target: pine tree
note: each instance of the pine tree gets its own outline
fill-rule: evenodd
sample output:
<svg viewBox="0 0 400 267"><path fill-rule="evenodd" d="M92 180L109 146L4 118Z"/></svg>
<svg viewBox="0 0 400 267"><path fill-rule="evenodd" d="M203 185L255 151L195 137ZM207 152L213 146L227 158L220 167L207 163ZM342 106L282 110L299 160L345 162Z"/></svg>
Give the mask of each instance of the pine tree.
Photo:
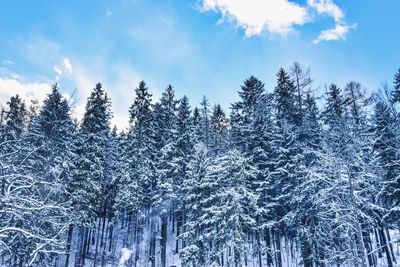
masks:
<svg viewBox="0 0 400 267"><path fill-rule="evenodd" d="M86 103L85 112L80 128L75 139L76 154L75 165L75 174L70 184L70 190L72 197L72 201L77 217L77 223L80 228L80 238L84 241L80 245L77 260L78 264L85 265L86 252L89 242L89 228L94 227L98 217L104 216L103 211L106 199L104 194L107 183L110 179L107 175L107 165L106 156L108 152L107 144L109 140L110 132L110 120L112 115L110 110L111 102L100 83L97 83L90 95ZM97 244L99 239L99 223L93 230L97 235L96 240ZM97 258L98 247L96 244L95 263Z"/></svg>
<svg viewBox="0 0 400 267"><path fill-rule="evenodd" d="M241 86L241 91L239 91L239 95L241 100L233 104L232 107L231 121L232 125L232 136L235 147L247 153L248 151L248 144L246 143L248 134L251 132L251 125L254 120L256 116L256 109L258 108L259 102L263 95L265 90L262 82L253 76L252 76L244 81L244 85Z"/></svg>
<svg viewBox="0 0 400 267"><path fill-rule="evenodd" d="M228 135L229 121L225 113L219 104L218 104L213 107L213 109L212 114L210 119L211 133L211 141L212 139L211 146L212 150L217 154L222 152L226 150L228 146Z"/></svg>
<svg viewBox="0 0 400 267"><path fill-rule="evenodd" d="M178 109L178 117L177 130L178 138L176 142L175 149L175 160L177 168L175 179L173 182L173 189L176 200L173 206L176 210L177 230L177 237L185 230L181 227L184 225L185 211L184 195L185 193L182 186L187 177L187 171L188 163L191 159L193 154L194 144L192 133L193 133L193 129L190 106L187 96L183 96L180 101ZM178 241L177 240L175 250L178 254L179 250ZM184 247L184 240L182 240L182 247Z"/></svg>
<svg viewBox="0 0 400 267"><path fill-rule="evenodd" d="M245 264L248 251L247 234L255 230L255 222L253 215L256 209L257 196L249 190L247 184L254 174L254 170L245 158L237 151L229 151L227 154L217 158L213 166L211 175L218 185L218 189L215 195L210 196L210 202L215 204L206 208L202 220L210 222L211 226L209 234L212 241L212 245L210 259L210 265L217 264L224 265L225 260L229 265L236 266L241 266ZM232 255L226 255L223 251L232 250Z"/></svg>
<svg viewBox="0 0 400 267"><path fill-rule="evenodd" d="M210 106L208 100L204 95L200 103L200 115L199 130L199 134L200 140L207 146L205 147L210 147L211 143L210 136L211 131L210 114L211 113Z"/></svg>
<svg viewBox="0 0 400 267"><path fill-rule="evenodd" d="M394 80L394 89L391 94L391 101L393 101L393 103L397 103L400 102L400 68L396 74L395 73Z"/></svg>
<svg viewBox="0 0 400 267"><path fill-rule="evenodd" d="M210 177L211 168L210 170L211 164L207 149L204 144L201 143L195 147L192 160L189 162L187 172L187 178L184 183L184 188L186 193L185 200L187 212L185 226L185 232L181 234L187 243L187 246L180 251L180 258L183 266L205 266L209 263L210 238L208 234L208 231L211 226L209 221L204 220L204 215L207 208L217 203L209 201L217 189L215 180Z"/></svg>
<svg viewBox="0 0 400 267"><path fill-rule="evenodd" d="M365 118L362 117L363 112L362 109L365 105L365 93L360 84L356 82L352 81L347 84L344 90L345 96L345 102L348 107L349 112L350 110L351 117L355 126L360 126L360 124L365 123Z"/></svg>
<svg viewBox="0 0 400 267"><path fill-rule="evenodd" d="M9 101L7 102L8 108L5 112L4 121L5 121L4 132L4 140L13 140L17 139L21 136L25 129L27 121L28 112L26 108L25 102L17 95L11 97Z"/></svg>
<svg viewBox="0 0 400 267"><path fill-rule="evenodd" d="M35 174L41 182L51 184L51 186L43 186L41 192L47 199L59 204L60 206L65 205L65 210L70 212L62 214L65 225L70 227L66 248L68 252L71 246L72 228L75 219L73 215L69 210L72 206L71 197L67 192L71 180L73 180L75 166L73 161L75 157L73 143L74 133L76 127L71 117L69 104L63 97L59 91L57 84L53 84L51 92L45 100L41 109L31 119L26 140L29 144L36 152L29 160L31 166L36 170ZM35 114L35 111L30 114Z"/></svg>
<svg viewBox="0 0 400 267"><path fill-rule="evenodd" d="M148 91L147 85L143 80L135 90L135 99L129 111L131 128L127 136L127 145L125 148L125 157L128 162L131 180L136 180L140 189L142 203L144 207L149 207L151 204L152 195L156 185L154 174L155 169L154 165L155 147L154 118L151 108L151 95Z"/></svg>
<svg viewBox="0 0 400 267"><path fill-rule="evenodd" d="M69 196L65 194L73 166L70 160L73 156L71 152L71 143L74 127L69 112L69 106L60 94L56 85L54 85L51 92L46 99L39 113L31 119L27 132L23 133L26 112L20 99L14 97L12 106L13 112L9 113L15 120L16 126L9 121L7 126L13 134L8 137L19 138L19 143L8 148L17 149L14 153L18 156L11 162L13 166L9 176L13 178L6 182L6 187L4 191L4 212L1 216L3 221L7 222L9 229L14 229L9 233L5 230L6 235L10 234L14 237L7 241L8 245L14 252L10 259L13 261L15 256L17 260L9 264L14 265L48 265L64 248L63 235L72 221ZM15 214L20 214L16 219Z"/></svg>
<svg viewBox="0 0 400 267"><path fill-rule="evenodd" d="M298 126L301 122L301 118L299 112L299 108L296 108L296 89L288 73L282 68L277 72L277 85L274 90L275 100L276 117L278 120L278 124L285 120L287 122Z"/></svg>
<svg viewBox="0 0 400 267"><path fill-rule="evenodd" d="M399 177L400 166L398 156L398 141L395 132L397 128L395 126L395 116L393 111L389 105L381 100L376 103L374 116L375 122L375 138L374 149L377 159L377 169L382 176L382 180L383 186L381 194L385 204L385 206L389 207L389 214L387 215L387 219L392 222L397 222L400 216L397 208L400 202L400 195L396 193L396 188L399 188L400 182Z"/></svg>
<svg viewBox="0 0 400 267"><path fill-rule="evenodd" d="M177 106L179 103L179 101L175 99L175 92L170 84L163 93L160 101L161 107L160 105L161 119L159 122L160 125L157 127L158 131L163 137L163 143L164 145L172 141L172 140L176 135L177 113Z"/></svg>
<svg viewBox="0 0 400 267"><path fill-rule="evenodd" d="M336 123L340 123L342 119L346 114L345 115L346 110L344 105L345 101L342 96L340 88L335 85L336 84L331 84L326 94L327 94L326 105L325 111L323 113L325 123L331 126Z"/></svg>

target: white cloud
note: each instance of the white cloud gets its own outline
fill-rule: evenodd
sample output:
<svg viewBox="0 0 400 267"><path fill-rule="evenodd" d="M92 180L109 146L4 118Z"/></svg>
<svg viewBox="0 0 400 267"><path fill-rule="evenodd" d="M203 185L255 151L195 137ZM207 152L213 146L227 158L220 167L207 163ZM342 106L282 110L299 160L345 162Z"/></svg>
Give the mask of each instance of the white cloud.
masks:
<svg viewBox="0 0 400 267"><path fill-rule="evenodd" d="M53 69L58 75L67 74L72 74L73 70L72 65L69 59L70 58L64 57L61 62L53 67Z"/></svg>
<svg viewBox="0 0 400 267"><path fill-rule="evenodd" d="M224 16L222 17L235 22L238 27L244 28L246 36L259 35L265 31L282 35L285 35L293 30L294 25L304 25L309 19L308 13L306 8L287 0L249 0L245 1L241 0L204 0L202 7L206 12L211 10L219 12Z"/></svg>
<svg viewBox="0 0 400 267"><path fill-rule="evenodd" d="M307 5L301 5L290 0L202 0L202 10L207 11L213 11L221 13L222 17L221 21L226 20L234 22L236 26L244 29L247 37L261 34L265 32L273 33L281 35L285 35L293 31L296 25L300 26L313 21L314 17L312 12L314 9L317 16L326 15L335 21L335 28L322 31L319 36L314 42L315 43L322 41L330 41L344 39L346 35L353 26L349 26L344 22L345 12L331 0L307 0Z"/></svg>
<svg viewBox="0 0 400 267"><path fill-rule="evenodd" d="M341 21L344 17L344 12L331 0L308 0L307 2L309 6L315 9L318 13L319 14L325 14L333 18L337 22Z"/></svg>
<svg viewBox="0 0 400 267"><path fill-rule="evenodd" d="M27 105L30 100L34 100L43 101L51 90L51 85L47 83L39 82L24 82L19 79L15 78L0 77L0 100L4 105L8 101L10 97L17 94L27 101Z"/></svg>
<svg viewBox="0 0 400 267"><path fill-rule="evenodd" d="M314 40L314 44L316 44L322 41L328 41L343 40L346 38L346 34L350 31L349 30L356 27L356 25L349 26L349 25L337 23L335 28L327 30L322 31L318 37L318 38Z"/></svg>

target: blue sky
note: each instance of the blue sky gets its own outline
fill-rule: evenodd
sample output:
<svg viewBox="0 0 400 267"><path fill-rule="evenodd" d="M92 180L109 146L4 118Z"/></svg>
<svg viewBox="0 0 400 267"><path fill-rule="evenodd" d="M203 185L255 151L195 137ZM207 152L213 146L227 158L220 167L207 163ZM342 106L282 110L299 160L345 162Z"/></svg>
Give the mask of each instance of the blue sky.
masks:
<svg viewBox="0 0 400 267"><path fill-rule="evenodd" d="M86 98L96 82L101 81L113 100L114 122L122 127L126 126L128 109L133 100L133 90L141 79L145 80L156 100L169 83L174 86L177 96L188 95L194 107L205 94L212 103L220 103L226 108L237 99L237 92L244 79L252 74L264 81L268 90L272 90L275 85L275 75L280 66L287 68L296 60L311 70L317 95L323 94L324 85L335 82L342 87L350 80L357 80L372 92L385 80L391 82L394 74L400 66L400 29L398 21L399 0L301 0L171 0L71 1L0 1L1 14L0 19L0 101L4 103L10 95L18 93L28 98L43 99L51 83L58 82L65 95L70 95L75 91L75 114L79 117L82 112Z"/></svg>

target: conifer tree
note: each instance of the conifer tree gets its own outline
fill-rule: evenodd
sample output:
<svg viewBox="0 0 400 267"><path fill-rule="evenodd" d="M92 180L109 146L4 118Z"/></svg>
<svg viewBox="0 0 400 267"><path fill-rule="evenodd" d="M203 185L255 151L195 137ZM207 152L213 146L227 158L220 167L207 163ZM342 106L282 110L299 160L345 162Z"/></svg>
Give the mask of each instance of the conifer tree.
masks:
<svg viewBox="0 0 400 267"><path fill-rule="evenodd" d="M212 240L212 247L210 253L210 265L216 264L223 265L227 263L231 266L240 266L245 265L246 258L249 251L247 240L247 234L255 231L255 224L254 213L256 209L257 197L248 187L248 182L254 174L254 169L242 155L237 151L229 151L224 155L216 159L213 166L211 175L216 182L218 186L216 194L211 196L209 201L215 204L206 208L202 219L211 223L211 228L209 234ZM231 250L233 254L224 255L226 250Z"/></svg>
<svg viewBox="0 0 400 267"><path fill-rule="evenodd" d="M72 229L75 219L73 215L70 211L72 204L70 201L71 197L67 192L68 186L73 179L75 166L74 161L75 156L74 151L73 141L75 129L75 125L71 117L69 104L63 97L59 91L57 84L53 84L51 92L45 100L41 109L31 119L26 140L33 149L35 149L35 153L29 160L30 164L36 170L35 174L41 182L52 186L42 186L41 194L46 195L46 199L50 200L54 203L64 204L66 213L62 214L65 224L69 226L67 243L66 248L69 253L71 247Z"/></svg>
<svg viewBox="0 0 400 267"><path fill-rule="evenodd" d="M80 227L80 235L83 241L80 245L77 260L79 264L85 265L86 252L90 243L89 240L89 228L94 227L97 217L105 216L102 212L105 204L106 197L104 193L107 182L110 178L106 176L107 174L107 167L106 156L108 151L107 146L110 134L110 120L112 115L110 110L111 102L101 84L97 83L90 95L86 104L84 116L75 140L76 153L75 168L75 174L73 179L70 184L70 190L72 197L72 201L77 217L77 222ZM99 224L97 224L97 228L94 229L97 237L95 242L98 242ZM95 262L97 258L98 247L96 244Z"/></svg>
<svg viewBox="0 0 400 267"><path fill-rule="evenodd" d="M136 180L140 189L142 202L145 207L149 207L151 204L152 195L156 185L154 174L154 152L155 144L154 121L153 114L151 108L151 95L148 90L146 83L141 81L135 91L135 97L134 102L130 108L129 112L130 118L130 130L127 136L127 146L125 149L125 156L129 166L129 172L132 180Z"/></svg>
<svg viewBox="0 0 400 267"><path fill-rule="evenodd" d="M199 128L200 140L207 146L205 147L210 147L211 143L210 136L211 130L210 115L211 111L210 109L210 105L207 98L204 95L200 103L200 117Z"/></svg>
<svg viewBox="0 0 400 267"><path fill-rule="evenodd" d="M394 80L394 84L393 82L394 87L392 92L391 95L391 100L395 103L396 103L400 102L400 68L396 74L395 73Z"/></svg>
<svg viewBox="0 0 400 267"><path fill-rule="evenodd" d="M225 113L222 108L219 104L218 104L213 107L212 114L210 119L211 131L211 141L212 139L211 146L213 151L217 154L222 152L227 149L228 143L228 135L229 121Z"/></svg>
<svg viewBox="0 0 400 267"><path fill-rule="evenodd" d="M210 221L204 220L204 217L206 209L215 204L212 200L213 193L214 195L217 189L215 180L211 178L210 173L211 161L208 155L208 151L204 144L201 143L195 146L193 158L189 163L187 171L187 178L184 183L184 188L186 193L185 200L187 210L185 226L185 232L181 234L187 243L187 246L181 250L180 256L183 266L203 266L207 265L209 261L210 239L209 235L207 234L211 226Z"/></svg>
<svg viewBox="0 0 400 267"><path fill-rule="evenodd" d="M28 112L26 108L25 102L17 95L11 97L9 101L7 102L8 108L5 112L4 119L5 123L4 128L4 140L13 140L17 139L21 136L25 129L27 121Z"/></svg>
<svg viewBox="0 0 400 267"><path fill-rule="evenodd" d="M296 108L296 89L288 73L282 68L277 72L277 84L274 90L275 100L276 118L278 119L278 123L285 121L291 124L298 125L301 123L301 119L298 108Z"/></svg>

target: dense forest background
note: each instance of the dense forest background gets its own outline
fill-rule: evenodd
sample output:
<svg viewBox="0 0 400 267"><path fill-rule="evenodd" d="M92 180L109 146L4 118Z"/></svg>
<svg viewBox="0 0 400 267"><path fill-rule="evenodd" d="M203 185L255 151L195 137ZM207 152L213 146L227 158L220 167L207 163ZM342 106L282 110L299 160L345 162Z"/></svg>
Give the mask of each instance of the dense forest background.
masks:
<svg viewBox="0 0 400 267"><path fill-rule="evenodd" d="M400 201L400 70L395 76L393 84L385 84L371 95L366 95L364 88L357 82L350 82L342 89L333 83L322 90L314 91L310 72L295 62L288 72L281 68L277 74L276 87L266 91L263 82L252 76L245 80L239 91L239 101L232 104L228 113L218 104L211 106L205 96L198 107L191 108L187 97L177 98L169 85L158 102L154 102L145 82L140 82L134 93L133 103L129 110L130 128L122 132L110 128L111 101L100 83L96 85L87 101L84 117L79 122L71 117L71 101L63 97L56 84L42 105L25 103L18 95L11 98L2 109L0 131L0 266L200 266L368 266L395 266L399 258Z"/></svg>

